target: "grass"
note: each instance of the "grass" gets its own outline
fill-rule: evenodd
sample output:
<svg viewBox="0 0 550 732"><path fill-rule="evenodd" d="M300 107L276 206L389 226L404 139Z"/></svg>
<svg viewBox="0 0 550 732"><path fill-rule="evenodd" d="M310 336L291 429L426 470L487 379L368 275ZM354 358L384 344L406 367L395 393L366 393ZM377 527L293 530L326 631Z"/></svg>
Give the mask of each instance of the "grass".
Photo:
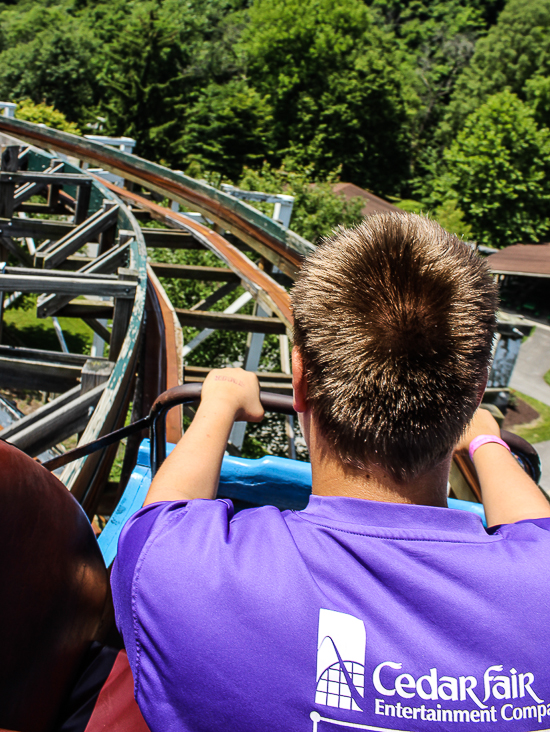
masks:
<svg viewBox="0 0 550 732"><path fill-rule="evenodd" d="M550 439L550 406L520 392L515 391L512 393L534 408L540 414L539 418L529 425L518 425L510 430L533 444L545 441Z"/></svg>
<svg viewBox="0 0 550 732"><path fill-rule="evenodd" d="M550 384L550 370L548 370L544 375L544 380L549 386Z"/></svg>
<svg viewBox="0 0 550 732"><path fill-rule="evenodd" d="M2 339L3 344L54 351L62 351L51 318L38 319L35 310L14 307L5 311L4 316ZM73 353L89 354L93 339L93 331L79 319L67 318L59 318L59 322L63 332L69 351Z"/></svg>

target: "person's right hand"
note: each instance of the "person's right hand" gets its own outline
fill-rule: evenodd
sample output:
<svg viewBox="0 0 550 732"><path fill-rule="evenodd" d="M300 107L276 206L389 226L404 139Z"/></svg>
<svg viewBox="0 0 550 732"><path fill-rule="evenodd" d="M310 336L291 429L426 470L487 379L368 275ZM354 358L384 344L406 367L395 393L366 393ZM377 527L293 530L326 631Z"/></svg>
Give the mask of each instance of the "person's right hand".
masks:
<svg viewBox="0 0 550 732"><path fill-rule="evenodd" d="M203 385L201 400L201 405L211 405L218 408L222 404L234 412L232 416L235 421L260 422L264 415L264 410L259 397L260 392L258 379L254 373L238 368L225 368L223 369L213 369L208 375Z"/></svg>
<svg viewBox="0 0 550 732"><path fill-rule="evenodd" d="M500 438L500 429L496 421L490 412L482 407L478 407L471 421L465 430L455 449L456 450L468 450L470 444L474 438L480 435L494 435Z"/></svg>

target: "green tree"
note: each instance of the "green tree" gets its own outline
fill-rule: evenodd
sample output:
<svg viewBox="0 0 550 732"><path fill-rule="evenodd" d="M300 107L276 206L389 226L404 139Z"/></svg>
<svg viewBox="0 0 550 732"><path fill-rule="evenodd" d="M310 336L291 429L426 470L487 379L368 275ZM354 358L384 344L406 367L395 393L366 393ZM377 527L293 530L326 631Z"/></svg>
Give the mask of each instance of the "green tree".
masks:
<svg viewBox="0 0 550 732"><path fill-rule="evenodd" d="M268 99L249 86L245 80L235 79L222 84L211 84L204 89L196 92L196 101L186 110L184 130L178 144L185 168L198 163L203 168L214 170L229 180L236 180L241 174L244 166L259 166L271 153L272 114Z"/></svg>
<svg viewBox="0 0 550 732"><path fill-rule="evenodd" d="M238 52L243 54L250 83L263 95L269 95L274 117L274 140L277 153L271 162L279 165L285 157L291 157L298 165L314 167L315 174L322 177L341 166L342 177L382 193L399 192L406 184L409 172L408 148L409 144L408 121L405 94L406 81L393 34L377 27L368 8L359 0L256 0L249 9L250 21L243 30Z"/></svg>
<svg viewBox="0 0 550 732"><path fill-rule="evenodd" d="M0 98L16 101L29 98L36 104L43 102L61 111L70 121L81 122L89 118L89 110L94 107L98 97L97 64L102 55L93 31L73 15L70 3L52 5L37 3L20 3L0 10Z"/></svg>
<svg viewBox="0 0 550 732"><path fill-rule="evenodd" d="M314 243L340 225L351 226L359 222L362 217L361 210L365 202L359 197L348 200L332 191L332 184L338 182L337 174L333 173L324 180L314 180L312 168L276 169L265 163L259 171L245 169L243 176L239 182L239 187L248 190L257 190L268 193L284 193L295 197L290 228L308 240ZM273 204L251 203L270 215L272 214Z"/></svg>
<svg viewBox="0 0 550 732"><path fill-rule="evenodd" d="M546 238L550 232L550 130L537 126L532 109L510 92L505 91L490 97L485 104L468 116L461 131L444 154L445 171L433 183L432 204L453 200L458 202L479 243L501 247L519 242L535 242Z"/></svg>
<svg viewBox="0 0 550 732"><path fill-rule="evenodd" d="M42 123L52 128L57 129L74 134L80 134L80 130L76 124L67 120L64 114L54 108L43 103L36 104L29 99L25 99L19 102L15 114L16 118L38 124Z"/></svg>
<svg viewBox="0 0 550 732"><path fill-rule="evenodd" d="M535 96L540 83L550 75L550 0L509 0L494 26L489 31L487 35L478 41L470 65L463 73L457 82L441 132L444 139L449 141L462 126L466 117L476 109L492 94L508 89L524 101L530 96ZM550 121L550 107L545 106L544 112L539 101L539 116L544 117L547 125ZM533 79L538 79L533 88Z"/></svg>

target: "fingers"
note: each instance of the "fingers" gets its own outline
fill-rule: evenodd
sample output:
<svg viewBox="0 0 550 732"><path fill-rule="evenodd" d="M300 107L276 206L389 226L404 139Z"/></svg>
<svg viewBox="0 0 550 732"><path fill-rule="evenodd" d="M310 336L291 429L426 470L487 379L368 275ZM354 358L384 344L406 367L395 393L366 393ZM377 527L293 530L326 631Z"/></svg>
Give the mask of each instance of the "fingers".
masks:
<svg viewBox="0 0 550 732"><path fill-rule="evenodd" d="M233 411L233 418L238 421L248 421L259 422L263 417L264 411L259 398L259 382L254 373L246 371L240 368L213 369L205 381L203 387L201 402L204 403L208 402L217 407L223 404Z"/></svg>

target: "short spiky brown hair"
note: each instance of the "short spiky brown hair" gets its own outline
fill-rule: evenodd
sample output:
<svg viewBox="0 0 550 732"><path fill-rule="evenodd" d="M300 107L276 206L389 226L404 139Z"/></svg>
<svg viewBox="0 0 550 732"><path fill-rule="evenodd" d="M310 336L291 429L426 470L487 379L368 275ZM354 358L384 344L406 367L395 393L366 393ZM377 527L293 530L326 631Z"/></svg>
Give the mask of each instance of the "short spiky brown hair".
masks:
<svg viewBox="0 0 550 732"><path fill-rule="evenodd" d="M496 319L497 289L485 263L470 247L425 216L395 213L371 216L353 229L340 229L323 241L304 264L292 293L294 316L294 342L302 354L307 380L307 397L324 437L344 462L363 468L376 463L399 481L408 481L433 467L450 452L475 411L480 387L486 377Z"/></svg>

